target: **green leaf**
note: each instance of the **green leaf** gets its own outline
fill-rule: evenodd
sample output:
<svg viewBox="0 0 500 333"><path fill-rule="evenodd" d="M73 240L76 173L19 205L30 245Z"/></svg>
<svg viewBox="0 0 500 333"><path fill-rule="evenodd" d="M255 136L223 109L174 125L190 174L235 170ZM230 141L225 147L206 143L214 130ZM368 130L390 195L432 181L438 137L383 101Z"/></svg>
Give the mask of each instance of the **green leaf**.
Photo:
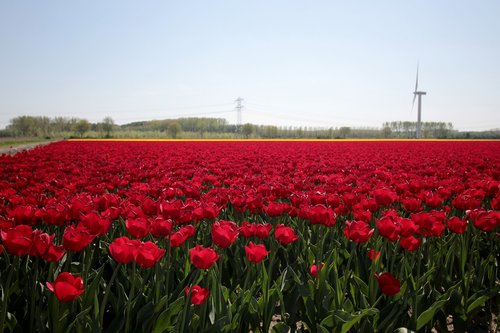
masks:
<svg viewBox="0 0 500 333"><path fill-rule="evenodd" d="M420 314L420 315L417 320L417 330L419 330L433 319L435 312L443 307L445 303L450 299L448 298L436 301L432 306Z"/></svg>
<svg viewBox="0 0 500 333"><path fill-rule="evenodd" d="M467 312L468 314L478 307L483 305L483 304L491 297L486 295L484 296L479 297L467 307Z"/></svg>
<svg viewBox="0 0 500 333"><path fill-rule="evenodd" d="M161 313L158 318L152 332L155 333L159 333L167 331L172 331L177 321L177 316L183 309L185 298L180 298L170 304L168 308Z"/></svg>
<svg viewBox="0 0 500 333"><path fill-rule="evenodd" d="M274 333L287 333L290 331L290 327L284 323L282 322L278 322L277 324L273 326L272 331Z"/></svg>
<svg viewBox="0 0 500 333"><path fill-rule="evenodd" d="M319 324L316 325L317 332L324 333L330 333L330 331L326 328Z"/></svg>
<svg viewBox="0 0 500 333"><path fill-rule="evenodd" d="M84 300L84 307L86 307L91 306L94 302L94 295L99 294L97 290L99 287L101 281L104 268L105 265L102 265L100 269L97 272L97 273L92 282L88 288L86 288Z"/></svg>
<svg viewBox="0 0 500 333"><path fill-rule="evenodd" d="M368 308L370 309L365 309L355 314L350 314L344 311L335 311L335 317L339 319L343 322L342 326L341 333L345 333L349 331L355 324L359 323L362 318L369 316L373 316L379 313L378 309L372 308Z"/></svg>

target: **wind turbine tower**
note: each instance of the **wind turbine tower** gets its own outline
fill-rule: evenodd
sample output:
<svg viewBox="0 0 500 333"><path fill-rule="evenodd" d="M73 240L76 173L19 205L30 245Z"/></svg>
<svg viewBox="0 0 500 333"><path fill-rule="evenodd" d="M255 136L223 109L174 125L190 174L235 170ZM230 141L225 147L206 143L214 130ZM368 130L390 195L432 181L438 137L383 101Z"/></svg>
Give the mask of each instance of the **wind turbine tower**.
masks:
<svg viewBox="0 0 500 333"><path fill-rule="evenodd" d="M414 107L415 101L418 95L418 115L416 129L416 137L417 139L421 139L421 101L422 95L426 95L426 92L418 90L418 82L419 66L417 63L417 69L416 80L415 91L413 92L414 96L412 108Z"/></svg>

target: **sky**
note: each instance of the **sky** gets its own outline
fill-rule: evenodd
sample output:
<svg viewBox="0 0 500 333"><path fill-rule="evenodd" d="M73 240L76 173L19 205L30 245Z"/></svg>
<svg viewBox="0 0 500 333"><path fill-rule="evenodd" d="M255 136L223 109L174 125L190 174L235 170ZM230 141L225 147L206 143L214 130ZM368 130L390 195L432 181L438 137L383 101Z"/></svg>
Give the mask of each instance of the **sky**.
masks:
<svg viewBox="0 0 500 333"><path fill-rule="evenodd" d="M143 120L189 117L210 117L225 118L234 125L237 121L234 100L243 97L242 122L288 126L329 127L381 127L384 121L417 121L417 105L412 106L417 67L419 62L419 90L428 92L422 99L422 120L452 122L455 129L471 131L500 128L500 0L467 1L457 0L358 1L236 0L137 1L118 0L56 1L0 0L0 128L7 126L12 118L22 115L78 117L97 123L109 115L118 125Z"/></svg>

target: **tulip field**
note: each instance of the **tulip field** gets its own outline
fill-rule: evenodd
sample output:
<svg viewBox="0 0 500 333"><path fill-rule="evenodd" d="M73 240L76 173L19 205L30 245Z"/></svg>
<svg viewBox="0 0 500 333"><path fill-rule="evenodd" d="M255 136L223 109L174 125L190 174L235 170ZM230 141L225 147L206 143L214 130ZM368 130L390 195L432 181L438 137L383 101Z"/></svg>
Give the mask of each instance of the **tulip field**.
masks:
<svg viewBox="0 0 500 333"><path fill-rule="evenodd" d="M500 141L77 141L57 142L25 152L0 156L0 332L340 332L495 332L500 299Z"/></svg>

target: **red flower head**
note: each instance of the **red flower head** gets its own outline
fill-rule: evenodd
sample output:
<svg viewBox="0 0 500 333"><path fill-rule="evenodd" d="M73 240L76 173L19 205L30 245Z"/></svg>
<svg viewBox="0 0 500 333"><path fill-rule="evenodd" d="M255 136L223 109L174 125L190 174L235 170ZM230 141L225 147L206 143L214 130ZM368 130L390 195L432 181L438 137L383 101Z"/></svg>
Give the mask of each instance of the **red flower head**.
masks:
<svg viewBox="0 0 500 333"><path fill-rule="evenodd" d="M460 217L454 216L447 221L447 225L449 230L454 233L460 234L464 233L467 227L467 221L459 218Z"/></svg>
<svg viewBox="0 0 500 333"><path fill-rule="evenodd" d="M310 207L307 214L309 219L312 224L321 224L327 226L331 226L335 225L335 215L333 211L333 210L322 205L315 205L317 206Z"/></svg>
<svg viewBox="0 0 500 333"><path fill-rule="evenodd" d="M375 277L378 283L379 288L383 294L384 294L388 296L392 296L396 294L400 291L400 281L397 279L391 274L387 272L385 272L380 275L376 274L375 273Z"/></svg>
<svg viewBox="0 0 500 333"><path fill-rule="evenodd" d="M68 226L64 231L63 236L63 247L67 250L76 252L80 252L84 250L94 239L96 235L91 235L85 228L81 228L72 226Z"/></svg>
<svg viewBox="0 0 500 333"><path fill-rule="evenodd" d="M248 260L254 263L258 263L262 261L269 253L266 248L264 244L257 244L257 245L250 241L249 245L245 246L245 250Z"/></svg>
<svg viewBox="0 0 500 333"><path fill-rule="evenodd" d="M61 302L69 302L74 300L84 292L84 287L82 278L78 276L75 276L67 272L63 272L59 274L54 282L46 282L47 288L56 295L57 299Z"/></svg>
<svg viewBox="0 0 500 333"><path fill-rule="evenodd" d="M383 206L390 206L393 202L397 200L398 197L397 194L387 189L378 189L373 192L373 194L377 204Z"/></svg>
<svg viewBox="0 0 500 333"><path fill-rule="evenodd" d="M413 220L399 217L397 220L401 229L400 230L400 235L403 237L408 237L414 235L419 229L418 227Z"/></svg>
<svg viewBox="0 0 500 333"><path fill-rule="evenodd" d="M0 230L1 238L7 252L7 253L18 256L29 255L33 242L32 243L33 231L30 226L24 225L17 225L16 227L5 230L4 229Z"/></svg>
<svg viewBox="0 0 500 333"><path fill-rule="evenodd" d="M402 237L400 240L400 244L405 250L410 251L414 251L418 249L421 243L421 239L417 238L416 238L413 236L409 236L407 237Z"/></svg>
<svg viewBox="0 0 500 333"><path fill-rule="evenodd" d="M246 221L243 221L240 226L240 228L239 230L241 235L246 238L250 238L255 236L256 234L256 224L250 223Z"/></svg>
<svg viewBox="0 0 500 333"><path fill-rule="evenodd" d="M355 242L360 243L364 243L370 239L374 231L368 224L362 221L346 221L346 226L343 231L344 235L349 239Z"/></svg>
<svg viewBox="0 0 500 333"><path fill-rule="evenodd" d="M494 230L496 226L500 224L500 211L478 211L476 210L469 213L468 215L474 226L478 229L482 231L488 232Z"/></svg>
<svg viewBox="0 0 500 333"><path fill-rule="evenodd" d="M16 224L33 225L34 225L38 222L38 218L36 216L36 209L32 206L16 206L14 209L9 211L9 215L12 217Z"/></svg>
<svg viewBox="0 0 500 333"><path fill-rule="evenodd" d="M140 217L135 219L131 218L126 220L126 227L131 236L135 238L143 238L147 236L150 230L150 225L149 221L145 218L144 217Z"/></svg>
<svg viewBox="0 0 500 333"><path fill-rule="evenodd" d="M46 233L42 233L42 231L40 230L34 230L33 235L32 246L30 251L30 255L35 256L43 256L48 251L51 244L55 236L55 235L50 236Z"/></svg>
<svg viewBox="0 0 500 333"><path fill-rule="evenodd" d="M109 246L109 252L115 261L121 264L127 264L133 261L137 253L137 251L141 243L139 240L130 240L128 237L125 236L114 239L113 241Z"/></svg>
<svg viewBox="0 0 500 333"><path fill-rule="evenodd" d="M166 251L158 247L157 245L150 241L141 244L137 250L135 258L136 263L141 267L146 268L150 268L154 266L164 255Z"/></svg>
<svg viewBox="0 0 500 333"><path fill-rule="evenodd" d="M164 237L168 236L171 232L173 225L172 221L170 220L166 220L160 217L155 218L157 219L152 220L151 224L150 231L153 236L157 238Z"/></svg>
<svg viewBox="0 0 500 333"><path fill-rule="evenodd" d="M58 246L52 243L51 242L47 251L42 257L42 259L48 262L59 262L66 252L63 247L64 246Z"/></svg>
<svg viewBox="0 0 500 333"><path fill-rule="evenodd" d="M295 233L294 229L287 227L282 224L278 224L275 229L274 235L277 241L281 243L282 245L286 245L291 243L295 241L299 238Z"/></svg>
<svg viewBox="0 0 500 333"><path fill-rule="evenodd" d="M390 215L387 215L376 221L378 232L381 236L387 238L392 241L394 242L395 241L399 238L400 228L399 224L396 223L395 218Z"/></svg>
<svg viewBox="0 0 500 333"><path fill-rule="evenodd" d="M310 273L312 277L316 278L318 275L318 265L314 264L310 267ZM323 261L320 266L319 272L320 271L324 268L325 265Z"/></svg>
<svg viewBox="0 0 500 333"><path fill-rule="evenodd" d="M190 261L196 268L201 269L208 269L221 257L217 255L215 250L210 247L206 248L200 245L196 245L195 248L190 248Z"/></svg>
<svg viewBox="0 0 500 333"><path fill-rule="evenodd" d="M379 257L381 253L380 251L375 251L374 249L370 249L368 252L368 255L369 259L373 261L373 260L377 260Z"/></svg>
<svg viewBox="0 0 500 333"><path fill-rule="evenodd" d="M270 202L266 208L265 206L265 210L268 216L271 217L281 216L289 210L289 206L287 204L281 203Z"/></svg>
<svg viewBox="0 0 500 333"><path fill-rule="evenodd" d="M404 209L410 212L417 212L422 210L423 209L421 200L420 200L417 198L406 198L402 200L402 201Z"/></svg>
<svg viewBox="0 0 500 333"><path fill-rule="evenodd" d="M195 231L195 227L191 225L188 225L181 228L176 232L170 235L170 246L174 247L178 247L182 245L186 240L194 235Z"/></svg>
<svg viewBox="0 0 500 333"><path fill-rule="evenodd" d="M86 215L81 218L81 224L88 230L90 234L95 235L104 235L108 230L111 224L111 219L107 217L103 217L99 215L94 211L93 211Z"/></svg>
<svg viewBox="0 0 500 333"><path fill-rule="evenodd" d="M156 215L158 211L158 207L157 203L150 198L149 197L145 197L142 201L141 206L142 211L147 215Z"/></svg>
<svg viewBox="0 0 500 333"><path fill-rule="evenodd" d="M236 239L239 233L237 224L231 221L220 220L216 222L212 225L212 240L214 244L221 248L228 248Z"/></svg>
<svg viewBox="0 0 500 333"><path fill-rule="evenodd" d="M198 285L195 285L191 287L191 289L187 287L185 289L186 296L188 297L191 290L191 304L196 305L202 304L208 297L209 295L209 289L207 288L203 288Z"/></svg>
<svg viewBox="0 0 500 333"><path fill-rule="evenodd" d="M255 224L255 228L256 230L255 234L258 238L263 239L268 238L271 230L272 230L272 225L267 223L265 224Z"/></svg>

